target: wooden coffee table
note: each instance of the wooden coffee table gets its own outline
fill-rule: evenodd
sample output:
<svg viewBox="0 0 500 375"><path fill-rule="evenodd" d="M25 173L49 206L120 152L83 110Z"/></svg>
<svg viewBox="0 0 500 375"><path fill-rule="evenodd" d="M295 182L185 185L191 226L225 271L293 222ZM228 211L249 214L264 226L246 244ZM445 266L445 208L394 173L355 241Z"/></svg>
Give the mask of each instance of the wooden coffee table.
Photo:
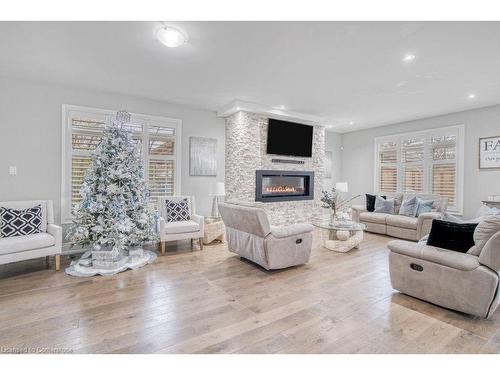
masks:
<svg viewBox="0 0 500 375"><path fill-rule="evenodd" d="M332 221L328 219L320 219L314 220L312 224L317 227L322 229L323 247L333 251L345 253L355 248L358 248L363 239L363 233L366 228L366 225L352 221Z"/></svg>

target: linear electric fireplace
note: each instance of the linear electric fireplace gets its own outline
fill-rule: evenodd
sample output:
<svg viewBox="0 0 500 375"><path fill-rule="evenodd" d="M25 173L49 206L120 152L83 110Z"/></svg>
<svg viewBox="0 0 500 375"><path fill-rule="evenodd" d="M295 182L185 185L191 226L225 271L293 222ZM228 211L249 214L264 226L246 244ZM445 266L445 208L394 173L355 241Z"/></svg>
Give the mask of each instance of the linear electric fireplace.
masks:
<svg viewBox="0 0 500 375"><path fill-rule="evenodd" d="M256 189L255 200L263 202L293 201L298 200L310 200L314 199L314 172L289 171L267 170L256 170Z"/></svg>

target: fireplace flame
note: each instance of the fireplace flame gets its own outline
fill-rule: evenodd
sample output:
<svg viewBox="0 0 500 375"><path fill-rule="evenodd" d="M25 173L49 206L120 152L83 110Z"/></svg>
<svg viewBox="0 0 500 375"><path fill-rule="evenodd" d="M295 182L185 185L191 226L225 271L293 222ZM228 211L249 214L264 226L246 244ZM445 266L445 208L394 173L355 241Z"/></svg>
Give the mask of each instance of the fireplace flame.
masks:
<svg viewBox="0 0 500 375"><path fill-rule="evenodd" d="M269 186L265 188L265 192L268 193L290 193L301 192L301 193L305 190L302 188L298 188L291 186L284 185L280 186Z"/></svg>

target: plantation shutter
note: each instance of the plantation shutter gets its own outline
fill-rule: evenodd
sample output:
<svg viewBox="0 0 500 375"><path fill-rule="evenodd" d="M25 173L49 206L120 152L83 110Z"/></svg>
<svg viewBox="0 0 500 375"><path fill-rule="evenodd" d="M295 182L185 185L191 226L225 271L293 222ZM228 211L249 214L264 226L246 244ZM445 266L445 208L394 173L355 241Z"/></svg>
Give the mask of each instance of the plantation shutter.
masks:
<svg viewBox="0 0 500 375"><path fill-rule="evenodd" d="M381 192L397 192L397 143L389 141L379 144L378 148L379 174L379 183L378 190Z"/></svg>
<svg viewBox="0 0 500 375"><path fill-rule="evenodd" d="M457 139L456 135L442 135L440 136L433 136L431 140L432 168L432 192L434 193L448 198L448 206L452 209L456 207L457 181L457 168L456 159Z"/></svg>
<svg viewBox="0 0 500 375"><path fill-rule="evenodd" d="M157 123L150 123L148 129L148 153L149 163L147 172L150 192L151 202L157 205L158 197L173 195L175 194L175 163L176 129L165 124Z"/></svg>
<svg viewBox="0 0 500 375"><path fill-rule="evenodd" d="M70 117L71 135L71 208L73 209L77 203L81 202L80 190L85 174L91 163L91 153L97 146L101 140L103 131L107 121L104 117L94 116L90 114L80 113L75 113Z"/></svg>
<svg viewBox="0 0 500 375"><path fill-rule="evenodd" d="M72 208L81 201L80 190L82 184L87 170L91 164L91 156L73 156L71 166L72 170L71 179L71 200Z"/></svg>
<svg viewBox="0 0 500 375"><path fill-rule="evenodd" d="M143 136L143 129L144 125L142 121L131 118L131 122L123 125L123 129L129 132L131 141L136 147L140 152L142 155L143 142L142 144Z"/></svg>
<svg viewBox="0 0 500 375"><path fill-rule="evenodd" d="M424 161L424 153L425 139L421 138L411 138L403 141L401 148L402 174L402 186L403 192L424 192L424 169L423 165Z"/></svg>
<svg viewBox="0 0 500 375"><path fill-rule="evenodd" d="M448 210L455 213L462 214L463 200L463 125L458 125L411 133L400 134L392 136L386 136L375 139L375 172L374 187L376 191L390 193L396 192L401 193L429 193L448 198Z"/></svg>

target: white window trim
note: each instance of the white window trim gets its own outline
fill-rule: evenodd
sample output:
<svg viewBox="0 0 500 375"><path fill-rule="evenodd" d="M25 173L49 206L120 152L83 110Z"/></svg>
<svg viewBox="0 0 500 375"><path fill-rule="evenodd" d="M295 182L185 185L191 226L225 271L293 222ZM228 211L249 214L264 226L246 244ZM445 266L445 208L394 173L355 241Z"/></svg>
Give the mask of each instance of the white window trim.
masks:
<svg viewBox="0 0 500 375"><path fill-rule="evenodd" d="M71 141L71 126L68 114L73 111L76 112L86 112L115 118L117 111L90 107L66 104L62 104L62 158L61 201L61 220L62 224L68 224L72 222L71 207L71 160L72 156ZM166 123L175 128L176 137L175 152L175 159L174 168L175 174L174 195L181 195L182 161L182 152L181 148L182 144L182 120L178 119L159 116L155 116L130 112L132 118ZM145 132L143 143L144 150L143 154L145 158L150 158L145 149L147 147L149 134ZM161 159L169 159L169 157L162 156Z"/></svg>
<svg viewBox="0 0 500 375"><path fill-rule="evenodd" d="M398 133L392 135L377 137L374 140L374 191L378 192L379 181L378 158L378 144L384 141L393 140L397 141L397 161L396 165L398 170L397 183L397 192L402 193L402 173L400 173L401 165L401 139L408 137L419 136L424 136L426 139L426 145L424 151L424 189L430 189L430 179L431 173L430 168L433 164L430 160L430 156L428 150L427 140L431 134L441 133L445 133L451 130L457 133L458 137L456 145L456 197L456 209L447 211L457 215L463 215L464 178L464 160L465 149L464 124L436 128L432 128L421 131L414 132ZM426 194L431 194L431 190L423 193Z"/></svg>

